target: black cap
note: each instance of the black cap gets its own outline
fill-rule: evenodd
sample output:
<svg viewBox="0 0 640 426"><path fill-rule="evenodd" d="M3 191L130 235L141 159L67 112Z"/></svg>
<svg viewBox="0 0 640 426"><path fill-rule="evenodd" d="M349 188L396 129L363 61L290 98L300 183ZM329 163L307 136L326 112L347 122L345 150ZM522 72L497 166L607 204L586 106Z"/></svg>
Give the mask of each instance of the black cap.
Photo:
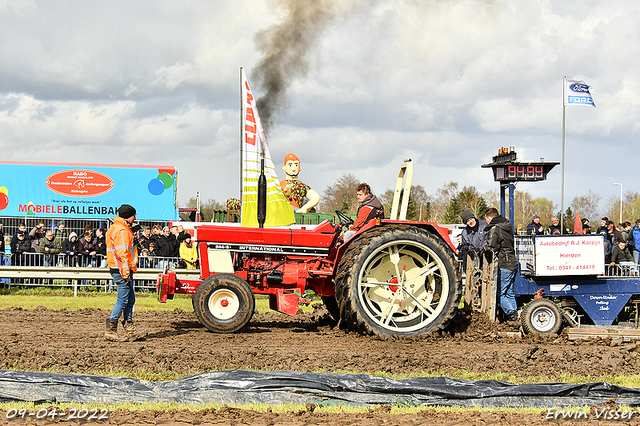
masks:
<svg viewBox="0 0 640 426"><path fill-rule="evenodd" d="M123 204L119 207L118 212L118 216L119 216L124 219L127 219L135 215L136 215L136 211L134 207L130 205L126 204Z"/></svg>
<svg viewBox="0 0 640 426"><path fill-rule="evenodd" d="M465 210L460 214L462 221L462 223L466 224L469 219L474 218L475 218L474 214L469 210Z"/></svg>

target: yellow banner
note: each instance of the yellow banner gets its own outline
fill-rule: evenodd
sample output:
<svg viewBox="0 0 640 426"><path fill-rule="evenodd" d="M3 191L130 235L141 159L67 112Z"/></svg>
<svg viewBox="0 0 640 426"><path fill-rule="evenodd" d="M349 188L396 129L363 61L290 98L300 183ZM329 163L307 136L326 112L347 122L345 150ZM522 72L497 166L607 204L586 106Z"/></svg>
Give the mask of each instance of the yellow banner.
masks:
<svg viewBox="0 0 640 426"><path fill-rule="evenodd" d="M261 171L261 160L264 159L264 172L267 185L265 227L286 226L295 223L294 210L282 192L272 159L270 155L256 106L254 97L243 69L241 73L242 85L242 145L243 171L241 221L242 227L258 227L257 211L258 191L258 181Z"/></svg>

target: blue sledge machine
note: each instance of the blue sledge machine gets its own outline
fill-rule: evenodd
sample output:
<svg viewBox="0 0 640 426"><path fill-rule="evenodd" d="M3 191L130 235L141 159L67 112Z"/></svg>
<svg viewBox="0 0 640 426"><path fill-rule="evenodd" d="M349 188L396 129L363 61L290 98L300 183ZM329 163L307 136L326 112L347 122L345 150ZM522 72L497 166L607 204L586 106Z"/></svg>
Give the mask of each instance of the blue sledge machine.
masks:
<svg viewBox="0 0 640 426"><path fill-rule="evenodd" d="M605 337L621 337L625 340L640 339L638 307L640 300L640 279L637 265L632 262L620 264L605 264L605 245L604 236L599 234L580 235L516 236L515 241L519 265L514 288L518 306L522 306L521 319L524 332L545 335L557 334L565 323L569 326L568 334L571 340L596 336Z"/></svg>

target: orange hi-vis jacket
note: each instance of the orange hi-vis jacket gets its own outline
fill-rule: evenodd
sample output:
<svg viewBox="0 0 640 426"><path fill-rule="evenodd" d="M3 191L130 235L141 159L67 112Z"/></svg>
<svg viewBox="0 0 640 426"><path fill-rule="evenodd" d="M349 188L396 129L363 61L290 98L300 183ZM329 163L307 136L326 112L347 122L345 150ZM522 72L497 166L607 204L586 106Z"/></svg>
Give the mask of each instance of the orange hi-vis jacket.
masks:
<svg viewBox="0 0 640 426"><path fill-rule="evenodd" d="M128 278L131 272L136 272L138 258L137 249L133 243L133 233L128 223L122 218L116 215L113 225L110 226L106 234L107 258L107 263L110 268L116 268L120 271L120 275L124 278Z"/></svg>

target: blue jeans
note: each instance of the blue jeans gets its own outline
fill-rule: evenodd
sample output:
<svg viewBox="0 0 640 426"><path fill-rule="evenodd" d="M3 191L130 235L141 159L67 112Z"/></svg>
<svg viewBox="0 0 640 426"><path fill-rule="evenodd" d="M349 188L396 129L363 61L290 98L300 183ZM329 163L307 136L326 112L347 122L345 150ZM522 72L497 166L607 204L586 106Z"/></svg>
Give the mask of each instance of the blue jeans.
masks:
<svg viewBox="0 0 640 426"><path fill-rule="evenodd" d="M509 315L517 310L517 306L515 298L514 289L516 270L511 270L499 268L499 297L500 305L505 315Z"/></svg>
<svg viewBox="0 0 640 426"><path fill-rule="evenodd" d="M110 316L110 319L117 321L123 313L124 315L124 320L129 321L132 319L133 309L135 302L135 294L133 286L133 274L129 275L131 279L130 284L118 273L111 273L113 281L117 288L117 299Z"/></svg>
<svg viewBox="0 0 640 426"><path fill-rule="evenodd" d="M637 265L638 264L640 263L640 251L636 249L633 249L633 255L634 261Z"/></svg>

